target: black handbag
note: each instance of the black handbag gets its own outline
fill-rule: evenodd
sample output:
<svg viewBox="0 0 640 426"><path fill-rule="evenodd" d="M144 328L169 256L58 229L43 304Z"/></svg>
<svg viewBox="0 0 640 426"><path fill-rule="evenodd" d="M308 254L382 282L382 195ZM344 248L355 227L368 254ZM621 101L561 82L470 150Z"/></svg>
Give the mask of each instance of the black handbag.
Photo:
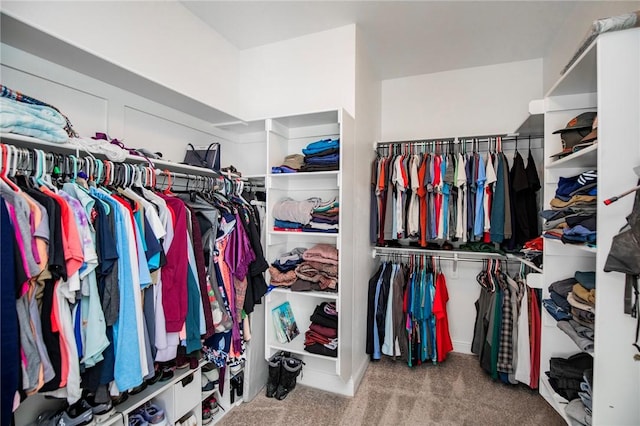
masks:
<svg viewBox="0 0 640 426"><path fill-rule="evenodd" d="M187 145L188 149L187 149L183 163L199 167L207 168L212 170L219 171L220 169L220 144L216 142L209 144L208 149L197 149L190 143Z"/></svg>

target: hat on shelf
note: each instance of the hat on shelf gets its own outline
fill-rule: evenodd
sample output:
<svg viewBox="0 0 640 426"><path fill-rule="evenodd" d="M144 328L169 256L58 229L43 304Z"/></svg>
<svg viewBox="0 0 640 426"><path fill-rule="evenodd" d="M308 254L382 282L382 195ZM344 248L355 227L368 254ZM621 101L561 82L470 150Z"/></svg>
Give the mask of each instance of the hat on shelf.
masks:
<svg viewBox="0 0 640 426"><path fill-rule="evenodd" d="M579 149L585 145L579 146L579 145L586 141L582 140L592 133L594 121L596 117L596 112L585 112L571 119L563 129L556 130L553 134L561 133L563 149L561 152L551 155L551 157L562 157L574 152L574 148Z"/></svg>
<svg viewBox="0 0 640 426"><path fill-rule="evenodd" d="M598 132L597 133L598 124L598 120L597 116L596 116L593 121L592 127L592 131L586 136L582 139L582 142L597 142Z"/></svg>

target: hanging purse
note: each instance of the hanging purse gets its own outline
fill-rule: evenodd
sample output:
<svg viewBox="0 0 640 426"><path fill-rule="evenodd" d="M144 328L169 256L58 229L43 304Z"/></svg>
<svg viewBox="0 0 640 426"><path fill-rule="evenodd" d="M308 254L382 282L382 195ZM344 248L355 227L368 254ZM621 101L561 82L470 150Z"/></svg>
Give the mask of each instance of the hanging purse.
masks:
<svg viewBox="0 0 640 426"><path fill-rule="evenodd" d="M194 166L206 168L217 171L220 171L220 144L216 142L209 144L206 150L204 149L196 149L190 142L187 146L187 149L183 163Z"/></svg>

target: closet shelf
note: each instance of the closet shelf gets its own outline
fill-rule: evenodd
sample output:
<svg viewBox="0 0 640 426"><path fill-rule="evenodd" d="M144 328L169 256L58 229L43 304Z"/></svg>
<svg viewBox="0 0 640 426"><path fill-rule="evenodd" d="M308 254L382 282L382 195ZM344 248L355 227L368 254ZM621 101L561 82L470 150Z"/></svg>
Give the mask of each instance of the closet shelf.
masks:
<svg viewBox="0 0 640 426"><path fill-rule="evenodd" d="M583 244L566 244L562 243L562 241L554 239L546 238L544 241L545 246L545 250L548 250L548 254L553 255L558 255L575 256L576 253L584 255L595 255L597 252L597 248L588 246Z"/></svg>
<svg viewBox="0 0 640 426"><path fill-rule="evenodd" d="M94 152L72 144L73 139L69 139L68 143L61 144L45 141L37 138L10 133L0 132L0 140L13 145L24 148L47 149L47 152L53 152L66 154L70 153L74 153L78 156L85 156L88 151L92 155L104 159L108 159L105 155L99 152ZM172 172L178 172L188 174L210 175L214 176L219 174L210 169L185 164L181 164L165 160L152 159L155 168L161 170L167 169ZM148 164L144 157L131 155L127 155L124 162L133 163Z"/></svg>
<svg viewBox="0 0 640 426"><path fill-rule="evenodd" d="M549 381L548 377L543 373L542 373L540 377L541 386L544 387L544 393L541 392L543 396L547 401L565 420L567 424L571 424L568 417L565 412L565 408L569 402L567 400L555 392Z"/></svg>
<svg viewBox="0 0 640 426"><path fill-rule="evenodd" d="M143 391L135 395L130 395L126 401L116 407L116 412L124 414L128 414L133 410L169 389L174 385L191 374L200 374L200 369L192 369L187 368L175 371L174 376L170 381L164 382L158 382L148 387ZM200 367L205 363L202 361Z"/></svg>
<svg viewBox="0 0 640 426"><path fill-rule="evenodd" d="M304 333L301 334L288 343L279 343L279 342L268 344L269 347L274 350L288 351L294 354L302 355L315 358L332 361L337 361L337 358L316 354L311 353L304 350L304 339L305 341Z"/></svg>
<svg viewBox="0 0 640 426"><path fill-rule="evenodd" d="M547 98L551 97L589 93L597 93L597 37L585 50L572 65L552 87L545 96Z"/></svg>
<svg viewBox="0 0 640 426"><path fill-rule="evenodd" d="M546 169L571 168L597 168L597 153L598 145L597 143L558 160L551 162L546 165Z"/></svg>
<svg viewBox="0 0 640 426"><path fill-rule="evenodd" d="M275 178L285 178L301 179L308 178L316 176L337 176L341 171L333 170L335 171L322 171L308 172L286 173L270 173L269 176Z"/></svg>
<svg viewBox="0 0 640 426"><path fill-rule="evenodd" d="M291 295L303 297L313 297L323 299L328 299L337 300L340 294L332 292L312 291L292 291L288 288L284 288L278 287L280 288L275 288L269 293Z"/></svg>
<svg viewBox="0 0 640 426"><path fill-rule="evenodd" d="M298 236L319 237L324 237L333 239L337 239L341 233L333 233L313 232L309 232L287 231L278 231L270 230L269 233L271 235L275 235Z"/></svg>
<svg viewBox="0 0 640 426"><path fill-rule="evenodd" d="M218 392L218 385L216 385L215 388L209 391L203 391L202 394L201 398L203 401L213 395L217 392Z"/></svg>

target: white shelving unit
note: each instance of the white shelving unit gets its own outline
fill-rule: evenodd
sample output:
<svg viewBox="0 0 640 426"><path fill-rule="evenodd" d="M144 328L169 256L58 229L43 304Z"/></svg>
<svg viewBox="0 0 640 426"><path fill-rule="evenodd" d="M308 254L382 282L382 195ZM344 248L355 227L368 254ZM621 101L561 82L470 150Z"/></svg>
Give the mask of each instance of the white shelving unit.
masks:
<svg viewBox="0 0 640 426"><path fill-rule="evenodd" d="M284 288L273 289L266 297L265 314L265 359L269 358L278 351L287 351L304 360L304 374L297 379L302 384L341 394L353 395L354 389L352 377L352 340L358 337L352 334L351 320L353 305L353 272L354 264L353 241L353 208L352 185L341 183L353 181L353 151L355 142L353 138L354 121L345 111L337 110L267 120L267 245L266 250L267 260L271 263L280 255L297 247L310 248L319 243L332 244L339 250L339 265L338 292L294 292ZM274 204L287 197L300 201L312 197L319 197L325 200L336 199L340 202L339 233L320 233L273 231L274 221L272 214ZM281 165L286 155L300 153L311 142L327 138L340 138L340 170L283 174L271 174L271 167ZM335 302L339 315L337 359L304 351L304 334L310 324L310 317L315 307L324 301ZM301 333L289 343L282 343L277 340L271 316L271 310L288 300Z"/></svg>
<svg viewBox="0 0 640 426"><path fill-rule="evenodd" d="M544 197L546 207L554 195L559 177L574 176L586 170L598 170L597 247L566 245L559 241L545 240L543 297L548 297L548 286L555 281L573 276L576 271L596 271L596 296L594 369L592 425L640 424L640 364L632 359L635 351L631 344L634 338L635 320L623 313L624 275L619 273L605 273L603 269L613 237L624 224L626 216L631 210L633 196L606 207L602 201L636 184L637 178L632 169L640 164L640 127L637 120L640 115L640 30L633 29L603 34L590 45L576 62L545 96L545 153L550 154L561 150L561 136L551 134L555 130L564 127L570 119L585 111L598 111L598 144L558 160L546 158ZM557 328L555 320L545 311L542 319L540 393L563 417L567 423L572 423L563 410L567 402L553 391L544 373L549 370L550 357L567 357L580 351L572 340Z"/></svg>

